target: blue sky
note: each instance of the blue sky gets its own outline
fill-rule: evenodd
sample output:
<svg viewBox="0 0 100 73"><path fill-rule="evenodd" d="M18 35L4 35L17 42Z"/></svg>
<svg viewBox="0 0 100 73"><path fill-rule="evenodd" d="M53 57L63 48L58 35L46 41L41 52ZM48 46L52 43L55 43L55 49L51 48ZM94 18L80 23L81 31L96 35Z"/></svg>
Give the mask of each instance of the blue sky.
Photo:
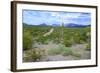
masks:
<svg viewBox="0 0 100 73"><path fill-rule="evenodd" d="M26 23L30 25L38 25L44 23L46 23L48 25L57 24L61 24L63 22L65 24L72 23L84 25L88 25L91 24L91 14L89 13L75 12L61 12L47 11L43 11L29 10L23 10L23 23Z"/></svg>

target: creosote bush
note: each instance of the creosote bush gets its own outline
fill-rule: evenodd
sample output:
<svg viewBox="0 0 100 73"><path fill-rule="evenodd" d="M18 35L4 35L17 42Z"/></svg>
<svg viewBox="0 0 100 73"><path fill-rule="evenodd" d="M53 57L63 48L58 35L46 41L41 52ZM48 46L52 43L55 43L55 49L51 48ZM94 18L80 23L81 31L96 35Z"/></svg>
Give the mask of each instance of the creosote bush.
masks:
<svg viewBox="0 0 100 73"><path fill-rule="evenodd" d="M87 44L86 45L86 50L90 51L91 49L91 44L89 43Z"/></svg>
<svg viewBox="0 0 100 73"><path fill-rule="evenodd" d="M67 47L63 46L65 45L59 44L59 46L58 47L49 49L48 52L50 55L59 55L57 54L66 55L71 55L73 53L71 48Z"/></svg>
<svg viewBox="0 0 100 73"><path fill-rule="evenodd" d="M23 49L26 50L30 49L32 47L32 43L33 41L32 42L33 37L30 32L31 31L24 31L23 34Z"/></svg>
<svg viewBox="0 0 100 73"><path fill-rule="evenodd" d="M68 47L63 46L65 45L59 44L60 45L56 48L52 48L48 50L49 55L60 55L58 54L65 56L71 55L77 57L81 57L80 53L77 53L72 50L72 48Z"/></svg>

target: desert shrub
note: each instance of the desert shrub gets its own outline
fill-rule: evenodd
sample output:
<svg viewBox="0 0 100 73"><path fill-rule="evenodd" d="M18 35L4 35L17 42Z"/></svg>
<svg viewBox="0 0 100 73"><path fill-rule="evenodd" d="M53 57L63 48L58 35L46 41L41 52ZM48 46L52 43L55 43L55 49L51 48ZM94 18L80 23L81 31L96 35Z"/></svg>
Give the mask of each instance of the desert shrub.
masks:
<svg viewBox="0 0 100 73"><path fill-rule="evenodd" d="M57 47L48 49L48 54L50 55L54 55L61 54L62 50L61 46L59 44Z"/></svg>
<svg viewBox="0 0 100 73"><path fill-rule="evenodd" d="M25 53L26 55L27 56L23 59L26 61L32 61L30 62L34 61L32 62L40 61L41 59L45 54L45 50L39 49L35 48L37 49L33 49L29 51L28 51Z"/></svg>
<svg viewBox="0 0 100 73"><path fill-rule="evenodd" d="M80 58L81 56L81 54L77 52L73 52L72 55L73 56Z"/></svg>
<svg viewBox="0 0 100 73"><path fill-rule="evenodd" d="M42 44L48 44L48 39L49 38L45 37L40 36L37 40L37 42L40 42Z"/></svg>
<svg viewBox="0 0 100 73"><path fill-rule="evenodd" d="M86 45L86 50L90 51L91 49L91 44L89 43L87 44Z"/></svg>
<svg viewBox="0 0 100 73"><path fill-rule="evenodd" d="M73 48L67 47L63 46L65 45L59 44L60 45L56 48L52 48L48 50L48 54L51 55L58 55L59 54L65 56L71 55L76 57L79 58L81 57L81 54L76 52L71 49Z"/></svg>
<svg viewBox="0 0 100 73"><path fill-rule="evenodd" d="M71 43L70 39L64 39L64 40L63 44L67 47L70 47L72 45L72 41Z"/></svg>
<svg viewBox="0 0 100 73"><path fill-rule="evenodd" d="M81 43L86 42L87 39L85 35L81 35L80 38L81 41L79 42L83 42Z"/></svg>
<svg viewBox="0 0 100 73"><path fill-rule="evenodd" d="M27 30L28 31L24 31L23 34L23 49L26 50L30 49L32 46L32 40L33 38L29 31Z"/></svg>
<svg viewBox="0 0 100 73"><path fill-rule="evenodd" d="M81 57L81 54L72 50L72 48L68 47L64 47L63 50L62 55L65 56L71 55L77 57Z"/></svg>
<svg viewBox="0 0 100 73"><path fill-rule="evenodd" d="M71 48L67 47L63 46L65 45L59 44L60 45L56 48L52 48L48 50L48 53L51 55L55 55L60 54L65 56L68 55L72 55L72 53L73 53Z"/></svg>
<svg viewBox="0 0 100 73"><path fill-rule="evenodd" d="M71 48L67 47L66 46L63 50L62 54L63 56L72 55L73 52Z"/></svg>
<svg viewBox="0 0 100 73"><path fill-rule="evenodd" d="M61 53L63 56L72 55L72 53L73 53L71 48L69 47L64 46L66 45L61 45L60 43L59 47L62 51L62 53Z"/></svg>
<svg viewBox="0 0 100 73"><path fill-rule="evenodd" d="M51 55L56 55L61 54L62 50L58 48L51 48L48 50L48 54Z"/></svg>

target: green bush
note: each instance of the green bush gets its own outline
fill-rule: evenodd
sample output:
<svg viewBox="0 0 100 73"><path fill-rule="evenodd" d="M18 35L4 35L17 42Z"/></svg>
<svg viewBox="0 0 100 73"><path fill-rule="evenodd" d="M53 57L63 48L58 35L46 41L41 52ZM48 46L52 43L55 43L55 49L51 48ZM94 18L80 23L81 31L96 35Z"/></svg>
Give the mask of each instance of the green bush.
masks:
<svg viewBox="0 0 100 73"><path fill-rule="evenodd" d="M63 56L72 55L73 53L72 49L68 47L66 47L65 49L64 47L62 54Z"/></svg>
<svg viewBox="0 0 100 73"><path fill-rule="evenodd" d="M29 31L27 30L28 31L24 31L23 34L23 49L26 50L30 49L32 47L33 41L32 43L33 39L32 41L33 37Z"/></svg>
<svg viewBox="0 0 100 73"><path fill-rule="evenodd" d="M72 55L73 56L80 58L81 56L81 54L77 52L73 52Z"/></svg>
<svg viewBox="0 0 100 73"><path fill-rule="evenodd" d="M65 45L59 44L59 47L55 48L52 48L48 50L49 55L60 55L58 54L65 56L71 55L79 58L80 56L81 58L81 54L73 51L72 48L68 47L63 46Z"/></svg>
<svg viewBox="0 0 100 73"><path fill-rule="evenodd" d="M56 55L61 54L62 50L59 48L51 48L48 50L48 54L51 55Z"/></svg>
<svg viewBox="0 0 100 73"><path fill-rule="evenodd" d="M56 55L60 54L65 56L68 55L72 55L72 53L73 53L71 48L67 47L63 46L65 45L59 44L60 45L56 48L52 48L48 50L48 53L51 55Z"/></svg>
<svg viewBox="0 0 100 73"><path fill-rule="evenodd" d="M91 44L89 43L87 44L86 45L86 50L90 51L91 49Z"/></svg>
<svg viewBox="0 0 100 73"><path fill-rule="evenodd" d="M64 40L63 44L67 47L69 47L73 44L72 43L70 39L64 39Z"/></svg>

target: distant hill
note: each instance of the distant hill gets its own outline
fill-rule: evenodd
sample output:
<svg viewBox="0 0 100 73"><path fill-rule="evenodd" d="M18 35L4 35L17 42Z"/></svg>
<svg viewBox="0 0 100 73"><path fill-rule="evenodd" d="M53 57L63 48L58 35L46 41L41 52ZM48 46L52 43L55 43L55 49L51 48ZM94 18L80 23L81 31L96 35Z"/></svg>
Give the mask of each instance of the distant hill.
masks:
<svg viewBox="0 0 100 73"><path fill-rule="evenodd" d="M64 24L64 27L68 27L72 28L76 27L79 28L84 27L88 27L92 25L84 25L78 24L70 23L68 24Z"/></svg>
<svg viewBox="0 0 100 73"><path fill-rule="evenodd" d="M61 26L59 25L61 24L52 24L52 26L57 27Z"/></svg>
<svg viewBox="0 0 100 73"><path fill-rule="evenodd" d="M72 23L67 23L69 24L64 24L64 27L73 28L79 28L86 27L90 27L92 25L88 24L90 25L84 25ZM59 27L61 25L59 24L54 24L48 25L45 23L44 23L37 25L29 25L25 23L23 23L24 27L28 27L35 26L42 26L40 27L45 26Z"/></svg>
<svg viewBox="0 0 100 73"><path fill-rule="evenodd" d="M36 26L48 26L59 27L61 25L59 24L51 24L49 25L45 23L43 23Z"/></svg>
<svg viewBox="0 0 100 73"><path fill-rule="evenodd" d="M41 23L43 24L36 25L39 26L49 26L45 23Z"/></svg>

